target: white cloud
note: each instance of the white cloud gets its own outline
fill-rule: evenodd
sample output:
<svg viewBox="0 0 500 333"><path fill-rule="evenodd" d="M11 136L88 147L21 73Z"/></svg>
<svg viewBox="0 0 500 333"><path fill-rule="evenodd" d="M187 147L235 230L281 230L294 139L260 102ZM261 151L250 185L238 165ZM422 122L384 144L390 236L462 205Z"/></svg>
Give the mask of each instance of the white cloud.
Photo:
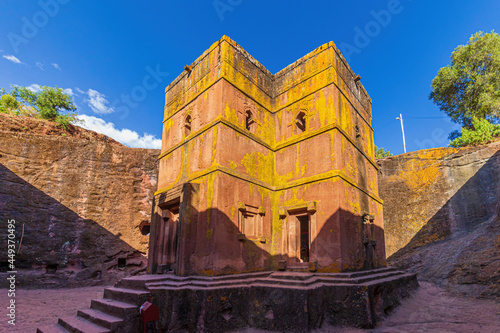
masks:
<svg viewBox="0 0 500 333"><path fill-rule="evenodd" d="M36 62L36 66L41 70L44 71L43 64L40 62Z"/></svg>
<svg viewBox="0 0 500 333"><path fill-rule="evenodd" d="M78 93L85 94L86 94L86 92L82 90L78 87L75 87L75 89Z"/></svg>
<svg viewBox="0 0 500 333"><path fill-rule="evenodd" d="M2 57L10 61L18 64L22 64L22 63L18 58L13 55L3 55Z"/></svg>
<svg viewBox="0 0 500 333"><path fill-rule="evenodd" d="M100 118L84 115L80 115L77 117L83 121L79 126L108 136L125 145L136 148L148 148L161 149L161 139L158 139L153 135L145 133L141 136L136 132L129 129L117 129L113 122L107 122Z"/></svg>
<svg viewBox="0 0 500 333"><path fill-rule="evenodd" d="M30 84L32 85L25 87L35 93L37 93L41 91L41 86L38 84ZM70 96L73 96L74 94L73 90L70 88L65 88L67 89L63 89L63 93L64 93Z"/></svg>
<svg viewBox="0 0 500 333"><path fill-rule="evenodd" d="M31 85L26 87L27 89L33 91L31 92L37 93L41 91L41 88L39 84L33 84Z"/></svg>
<svg viewBox="0 0 500 333"><path fill-rule="evenodd" d="M51 64L55 69L60 70L61 70L60 66L56 63L53 63Z"/></svg>
<svg viewBox="0 0 500 333"><path fill-rule="evenodd" d="M64 93L70 96L73 96L74 94L73 90L70 88L65 88L67 89L63 89L63 93Z"/></svg>
<svg viewBox="0 0 500 333"><path fill-rule="evenodd" d="M95 90L91 89L90 89L86 92L90 99L86 100L89 106L95 113L100 114L108 114L114 112L114 108L108 106L109 102L106 98L104 94L102 94Z"/></svg>

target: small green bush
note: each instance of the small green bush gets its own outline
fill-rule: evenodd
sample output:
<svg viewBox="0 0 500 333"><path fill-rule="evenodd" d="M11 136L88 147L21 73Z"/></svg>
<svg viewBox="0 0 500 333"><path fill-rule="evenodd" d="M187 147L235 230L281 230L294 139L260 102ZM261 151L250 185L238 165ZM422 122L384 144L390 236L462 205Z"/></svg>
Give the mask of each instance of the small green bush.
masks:
<svg viewBox="0 0 500 333"><path fill-rule="evenodd" d="M0 112L3 113L15 114L19 111L20 105L20 104L16 99L15 97L9 94L5 94L0 96Z"/></svg>
<svg viewBox="0 0 500 333"><path fill-rule="evenodd" d="M57 124L62 127L66 130L68 130L69 125L74 122L75 117L76 119L76 114L70 114L64 115L60 114L58 115L57 115L55 119L54 119Z"/></svg>
<svg viewBox="0 0 500 333"><path fill-rule="evenodd" d="M496 125L485 119L473 118L472 120L472 125L473 129L462 128L460 136L456 138L450 142L449 146L454 147L462 147L471 145L475 145L484 144L493 141L495 138L500 137L500 125Z"/></svg>
<svg viewBox="0 0 500 333"><path fill-rule="evenodd" d="M378 159L390 156L393 156L393 154L389 151L384 150L384 148L380 148L376 146L375 147L375 159Z"/></svg>

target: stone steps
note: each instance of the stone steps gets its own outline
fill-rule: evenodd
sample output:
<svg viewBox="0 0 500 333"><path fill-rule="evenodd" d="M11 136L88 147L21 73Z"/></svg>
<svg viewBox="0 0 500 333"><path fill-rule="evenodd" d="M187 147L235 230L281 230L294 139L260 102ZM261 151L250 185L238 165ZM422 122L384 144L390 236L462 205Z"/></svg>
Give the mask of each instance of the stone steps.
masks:
<svg viewBox="0 0 500 333"><path fill-rule="evenodd" d="M285 271L271 272L260 272L211 277L196 276L182 277L170 274L158 275L146 275L122 279L116 283L114 287L104 288L104 298L92 300L90 308L78 311L77 316L68 318L60 318L58 324L37 329L38 333L64 333L71 332L82 333L127 332L138 328L139 305L148 300L151 290L206 290L244 288L256 287L305 290L326 286L337 285L341 286L362 284L369 285L383 283L400 277L411 278L412 274L408 274L389 268L346 273L309 273Z"/></svg>
<svg viewBox="0 0 500 333"><path fill-rule="evenodd" d="M129 289L123 288L112 287L104 289L104 298L116 300L127 303L134 304L141 304L146 301L147 301L150 293L144 290Z"/></svg>
<svg viewBox="0 0 500 333"><path fill-rule="evenodd" d="M275 277L266 279L258 280L255 282L262 284L275 284L287 286L312 286L318 284L332 285L337 284L360 284L375 280L387 278L392 276L401 275L401 272L388 271L382 273L374 274L367 276L363 276L356 278L342 278L334 277L314 276L308 279L301 280L291 279L279 279Z"/></svg>
<svg viewBox="0 0 500 333"><path fill-rule="evenodd" d="M142 290L112 287L104 289L104 299L95 299L91 301L90 309L78 310L77 315L73 317L59 318L57 325L48 326L37 329L37 332L44 333L65 333L69 332L76 333L93 333L116 332L128 332L130 327L138 325L129 324L137 318L139 313L138 308L149 296L149 292L146 291L143 285Z"/></svg>
<svg viewBox="0 0 500 333"><path fill-rule="evenodd" d="M190 286L199 287L220 287L238 285L247 285L253 283L256 279L236 279L220 281L205 281L203 280L201 281L194 279L183 281L165 281L153 283L147 285L148 288L154 288L163 286L182 287Z"/></svg>
<svg viewBox="0 0 500 333"><path fill-rule="evenodd" d="M137 313L138 306L129 303L121 302L116 300L103 298L105 299L95 299L91 301L91 309L94 309L110 315L116 317L124 319L128 318L133 315Z"/></svg>
<svg viewBox="0 0 500 333"><path fill-rule="evenodd" d="M256 278L267 278L267 277L279 279L304 280L310 279L313 276L317 276L342 279L353 279L364 276L372 275L384 272L391 272L395 271L394 268L388 267L378 269L358 272L340 273L316 273L294 272L287 271L279 272L267 272L244 274L240 274L220 276L213 277L193 276L184 277L172 276L147 283L145 287L155 287L161 285L169 284L173 283L183 285L194 283L200 285L216 285L219 283L229 284L227 283L239 283L240 280L249 281Z"/></svg>
<svg viewBox="0 0 500 333"><path fill-rule="evenodd" d="M354 279L366 276L372 276L375 274L386 272L395 272L394 268L389 267L377 269L356 272L338 273L322 273L300 272L290 271L268 272L263 272L242 274L219 276L214 277L194 276L182 277L173 275L169 276L161 275L161 277L155 277L142 280L146 282L146 288L150 286L155 287L161 285L173 283L186 284L194 283L202 286L204 282L207 285L217 285L218 283L222 283L226 284L241 280L248 281L258 278L265 278L267 277L279 279L306 280L311 278L311 276L318 276L330 278L345 279ZM118 287L122 286L133 289L138 289L133 287L138 282L132 278L126 278L128 279L122 279L116 286Z"/></svg>
<svg viewBox="0 0 500 333"><path fill-rule="evenodd" d="M213 277L203 276L189 276L185 277L175 276L167 276L162 279L152 282L146 283L146 288L155 287L166 285L174 285L181 286L194 284L198 286L203 286L207 287L212 286L223 286L236 283L248 283L256 278L265 277L269 276L272 272L266 271L267 272L248 273L231 275L217 276Z"/></svg>
<svg viewBox="0 0 500 333"><path fill-rule="evenodd" d="M121 288L146 291L149 286L156 286L165 284L175 283L188 284L194 281L197 283L218 283L225 284L232 280L246 280L250 278L265 277L269 276L272 272L266 271L262 272L246 273L241 274L217 276L213 277L207 276L186 276L184 277L171 274L155 275L146 275L135 277L126 278L122 279L115 284L115 288Z"/></svg>
<svg viewBox="0 0 500 333"><path fill-rule="evenodd" d="M404 273L402 272L394 271L391 271L382 273L374 274L373 274L369 276L363 276L356 279L358 284L360 283L364 283L369 282L375 280L382 279L398 275L402 275Z"/></svg>
<svg viewBox="0 0 500 333"><path fill-rule="evenodd" d="M159 282L170 278L174 275L141 275L122 279L115 283L115 287L120 288L138 290L146 290L145 284L150 283Z"/></svg>
<svg viewBox="0 0 500 333"><path fill-rule="evenodd" d="M271 278L281 279L300 280L306 280L311 278L311 276L315 276L333 279L351 280L366 276L373 276L377 274L389 272L399 272L394 269L395 268L389 267L379 269L354 272L330 273L314 273L294 272L284 271L274 272L268 276Z"/></svg>
<svg viewBox="0 0 500 333"><path fill-rule="evenodd" d="M210 280L205 279L201 280L196 277L184 280L170 279L146 284L148 288L159 289L162 287L167 288L215 288L238 287L248 287L251 285L260 285L258 286L271 285L300 287L308 287L319 283L326 284L358 284L402 274L402 273L393 269L385 269L381 270L377 270L375 275L373 270L366 273L343 273L321 274L289 272L284 272L274 273L262 278L256 278L242 279L237 276L220 281L214 279Z"/></svg>
<svg viewBox="0 0 500 333"><path fill-rule="evenodd" d="M77 316L75 317L59 318L58 324L70 332L75 333L103 333L112 332L108 329L93 323L82 317Z"/></svg>
<svg viewBox="0 0 500 333"><path fill-rule="evenodd" d="M119 318L108 314L104 312L90 308L91 309L79 310L78 309L77 316L84 318L93 323L108 329L112 331L119 328L123 322L123 318Z"/></svg>
<svg viewBox="0 0 500 333"><path fill-rule="evenodd" d="M395 268L391 267L383 267L385 268L380 268L376 269L361 271L354 272L340 273L331 273L332 275L335 274L344 274L352 278L364 276L368 275L377 274L382 272L393 271L397 271Z"/></svg>
<svg viewBox="0 0 500 333"><path fill-rule="evenodd" d="M395 275L388 277L386 277L375 280L370 281L364 284L367 285L372 285L379 284L387 282L390 282L396 275L398 278L402 278L411 279L411 278L416 276L416 274L411 273L407 273L401 272L403 273Z"/></svg>

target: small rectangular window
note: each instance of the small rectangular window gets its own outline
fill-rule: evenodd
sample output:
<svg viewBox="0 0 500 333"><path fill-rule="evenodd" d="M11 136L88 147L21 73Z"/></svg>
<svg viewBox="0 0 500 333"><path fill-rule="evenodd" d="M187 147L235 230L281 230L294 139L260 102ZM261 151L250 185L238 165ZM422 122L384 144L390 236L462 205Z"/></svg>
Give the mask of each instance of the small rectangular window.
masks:
<svg viewBox="0 0 500 333"><path fill-rule="evenodd" d="M185 119L184 128L184 132L185 136L188 136L191 132L191 127L192 119L190 115L188 115Z"/></svg>
<svg viewBox="0 0 500 333"><path fill-rule="evenodd" d="M245 122L245 126L246 130L251 131L249 132L255 133L256 123L253 115L252 112L248 111L246 113Z"/></svg>
<svg viewBox="0 0 500 333"><path fill-rule="evenodd" d="M245 238L253 238L257 239L259 236L263 236L263 221L264 209L258 207L247 205L240 205L239 212L239 219L238 223L240 232L245 235Z"/></svg>
<svg viewBox="0 0 500 333"><path fill-rule="evenodd" d="M306 128L306 124L305 113L302 111L298 113L295 119L295 123L297 130L297 134L304 132L305 132Z"/></svg>

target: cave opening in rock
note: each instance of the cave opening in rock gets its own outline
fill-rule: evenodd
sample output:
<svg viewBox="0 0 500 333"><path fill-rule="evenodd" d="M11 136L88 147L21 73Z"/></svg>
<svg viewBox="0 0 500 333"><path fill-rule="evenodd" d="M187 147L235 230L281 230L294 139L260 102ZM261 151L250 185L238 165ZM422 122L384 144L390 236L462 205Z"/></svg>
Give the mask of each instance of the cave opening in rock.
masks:
<svg viewBox="0 0 500 333"><path fill-rule="evenodd" d="M126 258L118 258L118 267L120 268L124 268L126 265Z"/></svg>

